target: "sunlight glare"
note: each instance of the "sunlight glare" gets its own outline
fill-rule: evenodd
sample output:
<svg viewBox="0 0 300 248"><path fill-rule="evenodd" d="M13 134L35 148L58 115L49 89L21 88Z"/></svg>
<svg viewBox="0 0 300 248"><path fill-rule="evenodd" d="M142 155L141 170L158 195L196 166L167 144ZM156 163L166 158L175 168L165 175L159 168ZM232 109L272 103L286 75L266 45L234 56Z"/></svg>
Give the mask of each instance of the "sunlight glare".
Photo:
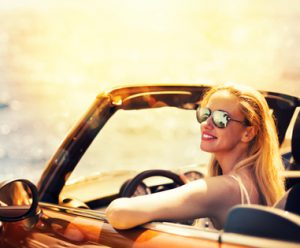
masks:
<svg viewBox="0 0 300 248"><path fill-rule="evenodd" d="M73 89L81 89L89 91L98 92L111 86L132 83L183 83L222 82L229 80L266 88L280 80L283 70L284 62L278 57L283 55L280 50L284 41L282 37L286 29L278 30L274 29L274 23L279 21L275 18L266 18L269 1L263 4L259 1L236 1L234 5L222 0L212 2L191 0L186 1L172 0L132 0L124 2L120 0L108 1L91 1L90 5L85 5L80 1L76 1L71 5L65 0L59 3L55 1L46 5L37 4L31 9L29 5L14 12L15 19L19 20L17 24L9 23L6 30L17 30L10 34L10 42L7 46L15 59L10 59L9 63L23 73L21 79L24 85L38 85L37 90L45 91L52 87L59 87L61 92L68 92ZM282 7L277 1L277 8Z"/></svg>

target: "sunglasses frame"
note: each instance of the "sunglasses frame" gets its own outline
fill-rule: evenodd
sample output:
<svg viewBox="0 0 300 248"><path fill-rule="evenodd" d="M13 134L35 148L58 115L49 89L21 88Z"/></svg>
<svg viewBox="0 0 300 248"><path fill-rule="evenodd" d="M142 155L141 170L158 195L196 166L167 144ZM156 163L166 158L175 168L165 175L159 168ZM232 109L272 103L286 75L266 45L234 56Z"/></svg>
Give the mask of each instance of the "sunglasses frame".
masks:
<svg viewBox="0 0 300 248"><path fill-rule="evenodd" d="M229 113L223 110L217 110L213 111L210 109L206 107L205 108L201 108L200 105L196 110L196 116L197 120L200 124L207 120L210 117L212 117L212 121L215 127L222 129L227 127L230 121L234 121L240 123L244 125L247 125L247 123L244 119L244 121L237 120L230 117ZM224 126L220 126L216 121L214 116L215 116L214 114L218 112L220 112L225 114L226 116L224 124ZM206 119L202 120L201 119L200 113L201 109L207 109L209 113L209 114Z"/></svg>

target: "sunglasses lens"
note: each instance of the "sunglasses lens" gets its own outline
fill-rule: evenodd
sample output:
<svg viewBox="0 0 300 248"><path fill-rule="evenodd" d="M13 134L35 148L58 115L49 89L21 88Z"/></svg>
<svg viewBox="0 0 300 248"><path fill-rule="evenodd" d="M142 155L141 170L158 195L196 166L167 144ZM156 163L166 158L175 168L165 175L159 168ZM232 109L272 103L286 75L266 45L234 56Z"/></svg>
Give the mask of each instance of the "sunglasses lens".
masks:
<svg viewBox="0 0 300 248"><path fill-rule="evenodd" d="M213 112L213 121L215 125L219 128L225 128L227 125L229 121L229 116L226 112L217 110Z"/></svg>
<svg viewBox="0 0 300 248"><path fill-rule="evenodd" d="M212 119L215 126L219 128L224 128L227 126L230 119L230 118L227 112L219 110L217 110L212 113L211 110L208 108L200 108L200 107L196 110L196 114L198 122L201 123L207 120L211 115L212 114Z"/></svg>
<svg viewBox="0 0 300 248"><path fill-rule="evenodd" d="M197 119L199 123L201 123L207 120L211 114L211 113L210 109L206 108L201 108L199 106L196 112Z"/></svg>

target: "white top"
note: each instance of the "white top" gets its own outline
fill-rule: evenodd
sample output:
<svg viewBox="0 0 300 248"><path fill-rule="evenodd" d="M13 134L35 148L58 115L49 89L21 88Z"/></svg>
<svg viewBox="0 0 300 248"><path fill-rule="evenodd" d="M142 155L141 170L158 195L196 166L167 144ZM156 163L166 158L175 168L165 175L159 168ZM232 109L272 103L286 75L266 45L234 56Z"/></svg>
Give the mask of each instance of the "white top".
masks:
<svg viewBox="0 0 300 248"><path fill-rule="evenodd" d="M251 204L249 195L240 177L232 175L229 176L231 177L238 182L240 188L241 198L241 204ZM246 198L246 203L245 201Z"/></svg>

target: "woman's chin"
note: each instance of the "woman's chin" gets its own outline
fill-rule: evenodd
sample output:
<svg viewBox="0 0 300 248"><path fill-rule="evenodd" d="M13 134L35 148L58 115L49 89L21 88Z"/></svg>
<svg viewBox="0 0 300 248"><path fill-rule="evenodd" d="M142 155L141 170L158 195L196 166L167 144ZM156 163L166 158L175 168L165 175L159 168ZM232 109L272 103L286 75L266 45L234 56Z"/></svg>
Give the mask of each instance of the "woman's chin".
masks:
<svg viewBox="0 0 300 248"><path fill-rule="evenodd" d="M216 150L212 148L214 147L210 147L206 145L202 144L201 143L200 148L202 151L211 153L215 151Z"/></svg>

